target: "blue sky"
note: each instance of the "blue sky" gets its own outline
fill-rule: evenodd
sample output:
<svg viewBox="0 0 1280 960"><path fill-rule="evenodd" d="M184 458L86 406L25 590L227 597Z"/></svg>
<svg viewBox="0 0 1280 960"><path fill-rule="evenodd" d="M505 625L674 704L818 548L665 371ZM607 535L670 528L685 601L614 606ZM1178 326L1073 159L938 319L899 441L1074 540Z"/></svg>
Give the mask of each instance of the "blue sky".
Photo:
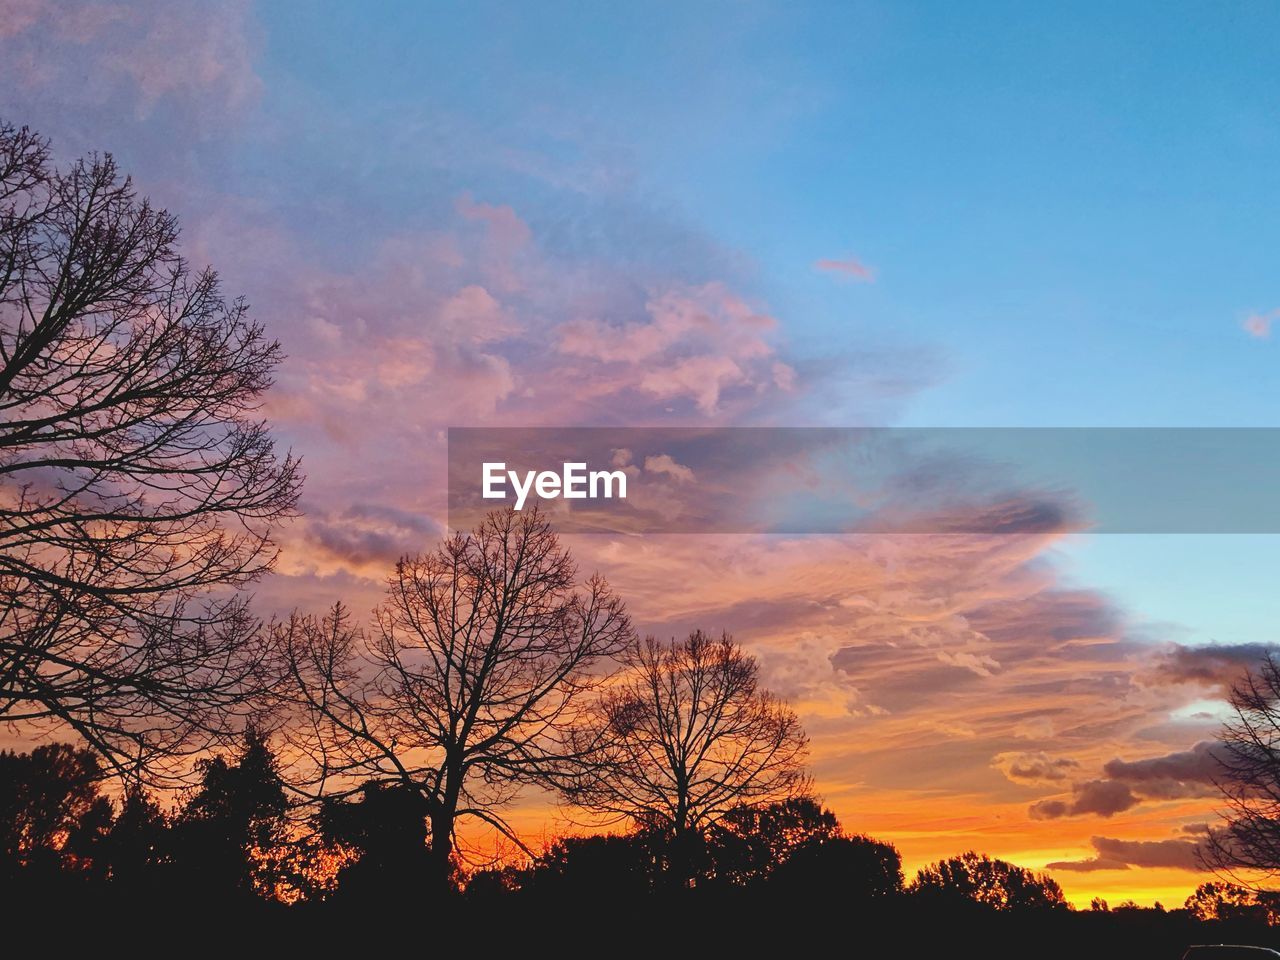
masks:
<svg viewBox="0 0 1280 960"><path fill-rule="evenodd" d="M910 423L1005 425L1274 425L1280 417L1274 345L1247 337L1240 321L1277 303L1272 255L1280 230L1280 140L1274 119L1280 80L1273 68L1280 11L1263 4L1203 5L813 4L796 11L758 3L690 5L395 5L380 19L344 3L303 19L289 4L263 8L264 124L303 128L306 160L286 152L240 158L246 166L281 161L307 180L363 164L376 176L361 188L382 216L421 215L462 188L518 207L530 222L566 216L565 186L463 160L496 145L559 164L593 204L644 204L725 252L786 323L797 350L827 351L856 335L938 350L941 382L916 397L903 413ZM845 252L876 268L875 284L839 284L813 270L813 261ZM442 145L455 154L422 167L423 154Z"/></svg>
<svg viewBox="0 0 1280 960"><path fill-rule="evenodd" d="M1280 242L1280 74L1275 69L1280 9L1268 4L810 4L799 8L767 4L394 4L378 19L350 4L331 3L321 16L300 17L288 4L261 9L266 124L300 124L322 157L245 155L245 166L278 161L302 169L301 191L345 168L365 169L362 191L380 219L428 215L463 188L515 208L567 248L601 239L625 262L682 253L712 259L770 304L798 355L820 357L873 343L920 351L927 385L894 411L896 422L911 425L1271 426L1280 424L1277 343L1245 334L1244 317L1280 305L1274 258ZM1076 578L1115 592L1138 617L1181 623L1199 640L1267 639L1280 608L1273 587L1280 547L1273 537L1112 537L1079 539L1064 547ZM629 253L625 229L585 239L564 222L579 208L611 209L644 239ZM853 256L876 271L875 283L840 282L812 267L818 258ZM484 154L500 147L542 164L527 174ZM840 423L841 410L815 413ZM571 182L547 180L554 168Z"/></svg>

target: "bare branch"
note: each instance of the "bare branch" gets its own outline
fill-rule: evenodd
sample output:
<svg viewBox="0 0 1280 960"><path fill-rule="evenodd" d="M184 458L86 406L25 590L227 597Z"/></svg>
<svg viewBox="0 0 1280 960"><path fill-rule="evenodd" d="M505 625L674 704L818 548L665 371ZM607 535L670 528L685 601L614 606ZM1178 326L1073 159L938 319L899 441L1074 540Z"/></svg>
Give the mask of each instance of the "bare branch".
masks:
<svg viewBox="0 0 1280 960"><path fill-rule="evenodd" d="M177 220L138 197L110 156L90 157L61 172L50 167L45 143L29 132L0 122L0 720L73 728L118 768L159 771L161 759L204 747L249 709L263 677L261 633L236 590L252 583L275 562L272 527L295 508L301 479L297 460L278 456L257 410L281 353L241 302L224 300L212 271L193 274L177 252Z"/></svg>

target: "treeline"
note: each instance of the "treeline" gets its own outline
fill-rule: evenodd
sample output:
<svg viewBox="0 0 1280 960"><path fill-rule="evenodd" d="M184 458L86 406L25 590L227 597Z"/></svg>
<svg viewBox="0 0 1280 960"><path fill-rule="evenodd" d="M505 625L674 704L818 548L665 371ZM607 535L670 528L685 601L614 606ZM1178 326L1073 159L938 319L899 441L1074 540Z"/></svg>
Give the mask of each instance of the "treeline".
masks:
<svg viewBox="0 0 1280 960"><path fill-rule="evenodd" d="M60 743L40 746L27 753L0 752L0 837L3 841L3 876L14 887L49 884L88 889L101 884L133 893L178 888L216 899L257 899L288 904L328 901L387 903L420 900L433 872L429 821L419 794L390 783L368 781L353 797L313 804L292 797L268 738L251 729L237 752L201 761L198 781L166 811L141 787L112 799L105 794L102 766L93 752ZM448 894L475 900L522 893L611 898L681 889L770 885L798 890L835 884L854 898L873 900L898 896L905 891L900 855L892 845L845 832L832 812L811 797L795 797L762 806L738 806L695 840L658 829L555 838L534 856L516 855L514 864L488 865L451 854ZM1053 881L996 861L968 857L954 861L968 869L972 884L963 895L1014 908L1062 905L1062 895ZM961 892L967 887L946 863L920 874L914 886L921 892Z"/></svg>
<svg viewBox="0 0 1280 960"><path fill-rule="evenodd" d="M379 938L388 945L429 940L462 948L519 936L572 953L621 943L656 950L677 934L682 950L698 944L742 951L850 938L855 956L873 943L892 943L898 955L1178 957L1187 944L1209 942L1280 943L1273 932L1277 905L1246 889L1219 882L1203 883L1179 910L1094 902L1088 910L1071 910L1056 882L1042 874L969 851L904 876L900 854L892 844L849 832L812 796L736 808L679 852L670 832L645 828L622 833L559 837L543 844L537 855L499 864L469 863L454 851L447 888L434 887L428 822L418 793L372 781L348 798L315 805L292 797L269 739L252 729L235 752L202 761L197 782L167 810L140 789L109 799L96 754L60 743L0 755L0 898L13 918L55 913L91 924L130 915L146 922L146 937L188 934L188 926L222 922L209 936L230 940L252 930L254 945L278 941L293 948L367 942L371 923L384 922Z"/></svg>
<svg viewBox="0 0 1280 960"><path fill-rule="evenodd" d="M315 805L292 796L268 736L251 728L236 752L203 760L197 782L167 810L140 787L110 798L96 753L59 742L24 752L0 751L0 873L9 889L58 886L67 891L110 887L133 894L174 888L215 901L259 900L287 906L309 903L389 903L420 900L433 866L427 815L417 794L376 780L365 783L353 797ZM576 901L757 891L871 907L909 899L932 909L975 907L998 913L1029 914L1071 911L1059 885L1049 876L971 851L923 867L908 881L895 845L845 830L834 813L812 796L797 796L763 805L739 805L694 838L642 827L627 832L563 836L545 841L538 853L494 864L452 853L447 895L481 904L498 898L570 898ZM1088 913L1182 913L1198 921L1241 921L1265 925L1280 920L1280 899L1221 881L1202 883L1177 912L1094 899Z"/></svg>

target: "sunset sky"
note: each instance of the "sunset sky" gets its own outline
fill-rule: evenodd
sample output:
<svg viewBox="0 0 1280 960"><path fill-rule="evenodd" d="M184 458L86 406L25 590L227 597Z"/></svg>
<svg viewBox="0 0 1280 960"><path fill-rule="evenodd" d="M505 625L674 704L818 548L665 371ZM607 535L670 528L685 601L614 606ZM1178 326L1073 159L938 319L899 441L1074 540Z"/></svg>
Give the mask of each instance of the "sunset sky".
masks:
<svg viewBox="0 0 1280 960"><path fill-rule="evenodd" d="M283 531L280 570L257 590L261 613L319 609L338 599L368 611L394 558L433 543L445 527L445 430L452 426L1280 426L1280 71L1280 6L1260 3L529 3L103 3L0 0L0 115L50 136L58 158L110 150L146 194L181 216L187 255L220 271L227 293L243 293L288 354L266 408L280 437L305 459L304 517ZM1017 536L578 536L569 542L582 567L606 573L645 632L728 629L761 660L768 685L795 704L812 739L816 787L848 828L897 843L909 868L971 848L1050 872L1078 905L1095 895L1177 905L1201 881L1194 848L1215 807L1211 750L1227 683L1277 639L1280 536L1092 535L1076 526ZM532 835L557 828L559 812L533 797L515 819Z"/></svg>

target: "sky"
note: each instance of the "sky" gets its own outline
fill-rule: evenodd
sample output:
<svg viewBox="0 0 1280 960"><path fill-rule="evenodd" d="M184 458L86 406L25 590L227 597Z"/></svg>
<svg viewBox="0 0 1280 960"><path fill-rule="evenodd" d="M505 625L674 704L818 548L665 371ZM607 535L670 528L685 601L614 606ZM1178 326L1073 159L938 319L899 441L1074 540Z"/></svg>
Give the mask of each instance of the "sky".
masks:
<svg viewBox="0 0 1280 960"><path fill-rule="evenodd" d="M0 114L51 136L58 158L110 150L146 194L182 217L186 254L219 270L227 292L245 295L288 353L266 407L280 437L305 459L304 517L283 532L280 570L257 590L262 611L317 610L339 599L369 610L396 555L426 547L444 530L444 431L451 426L1280 426L1280 291L1273 264L1280 233L1280 76L1274 69L1280 9L1265 3L614 3L115 3L0 0ZM608 575L643 628L663 635L726 628L760 658L767 683L794 702L812 737L816 786L849 828L898 843L909 868L973 847L1053 874L1078 904L1095 895L1177 904L1202 879L1193 852L1215 809L1208 756L1227 684L1271 644L1280 609L1277 536L1094 535L1069 527L1019 536L572 538L579 563ZM556 812L532 798L517 818L527 831L545 829Z"/></svg>

